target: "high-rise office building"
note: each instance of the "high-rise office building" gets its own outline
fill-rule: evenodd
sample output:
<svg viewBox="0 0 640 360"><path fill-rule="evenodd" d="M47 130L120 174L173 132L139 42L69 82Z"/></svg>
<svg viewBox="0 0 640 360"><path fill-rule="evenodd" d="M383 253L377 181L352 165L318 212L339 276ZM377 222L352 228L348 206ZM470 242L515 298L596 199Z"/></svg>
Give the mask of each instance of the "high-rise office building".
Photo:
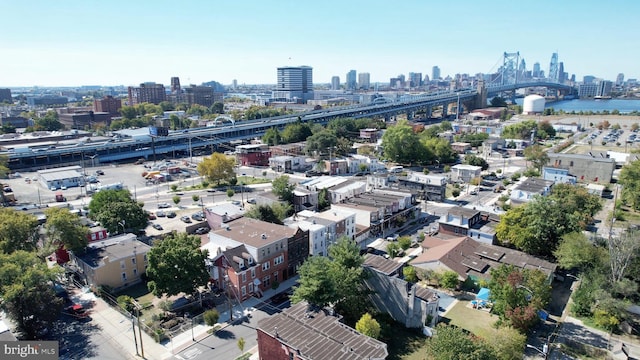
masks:
<svg viewBox="0 0 640 360"><path fill-rule="evenodd" d="M440 68L437 66L433 66L432 69L432 73L431 80L433 81L437 81L441 78L440 73Z"/></svg>
<svg viewBox="0 0 640 360"><path fill-rule="evenodd" d="M158 104L163 101L166 101L166 95L165 88L163 84L159 84L152 82L146 82L148 83L143 83L138 87L128 87L128 96L129 106L131 106L143 103L147 103Z"/></svg>
<svg viewBox="0 0 640 360"><path fill-rule="evenodd" d="M587 76L583 76L583 84L590 84L594 83L595 79L595 76L589 75L585 75Z"/></svg>
<svg viewBox="0 0 640 360"><path fill-rule="evenodd" d="M273 98L282 100L283 101L305 102L313 97L312 67L306 66L300 66L296 67L289 66L277 68L277 86L273 93Z"/></svg>
<svg viewBox="0 0 640 360"><path fill-rule="evenodd" d="M611 81L603 80L598 83L598 87L597 91L596 96L605 97L611 96L611 92L613 84Z"/></svg>
<svg viewBox="0 0 640 360"><path fill-rule="evenodd" d="M233 79L232 83L232 87L234 90L237 89L238 84L237 79Z"/></svg>
<svg viewBox="0 0 640 360"><path fill-rule="evenodd" d="M409 76L410 87L418 87L422 86L422 73L417 73L411 72L410 71Z"/></svg>
<svg viewBox="0 0 640 360"><path fill-rule="evenodd" d="M617 76L616 81L616 85L618 86L622 86L624 82L624 75L623 73L619 73Z"/></svg>
<svg viewBox="0 0 640 360"><path fill-rule="evenodd" d="M340 80L339 76L333 76L331 80L331 90L339 90L340 88Z"/></svg>
<svg viewBox="0 0 640 360"><path fill-rule="evenodd" d="M558 73L558 83L562 84L565 82L566 78L564 68L564 64L563 62L559 62Z"/></svg>
<svg viewBox="0 0 640 360"><path fill-rule="evenodd" d="M359 89L368 90L370 87L370 73L366 72L362 73L358 73L358 87Z"/></svg>
<svg viewBox="0 0 640 360"><path fill-rule="evenodd" d="M11 90L8 88L4 89L0 89L0 102L6 101L10 103L13 101L12 98Z"/></svg>
<svg viewBox="0 0 640 360"><path fill-rule="evenodd" d="M540 64L539 62L535 62L533 66L532 76L535 78L539 78L541 77L540 70Z"/></svg>
<svg viewBox="0 0 640 360"><path fill-rule="evenodd" d="M172 77L171 80L171 93L174 94L179 94L181 91L181 87L179 77Z"/></svg>
<svg viewBox="0 0 640 360"><path fill-rule="evenodd" d="M550 62L549 71L547 76L550 81L557 82L559 78L559 68L558 57L558 53L553 53Z"/></svg>
<svg viewBox="0 0 640 360"><path fill-rule="evenodd" d="M357 85L356 78L356 70L351 70L347 73L346 78L346 89L349 90L355 90Z"/></svg>

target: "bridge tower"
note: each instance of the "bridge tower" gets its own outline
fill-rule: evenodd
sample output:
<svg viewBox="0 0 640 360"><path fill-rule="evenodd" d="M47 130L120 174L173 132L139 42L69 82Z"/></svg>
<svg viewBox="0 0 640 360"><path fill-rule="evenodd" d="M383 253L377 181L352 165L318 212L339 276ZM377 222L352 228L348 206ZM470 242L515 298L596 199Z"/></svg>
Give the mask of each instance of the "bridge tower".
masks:
<svg viewBox="0 0 640 360"><path fill-rule="evenodd" d="M500 71L501 75L501 84L505 85L518 84L518 72L520 63L519 52L511 53L504 52L503 57L503 64Z"/></svg>
<svg viewBox="0 0 640 360"><path fill-rule="evenodd" d="M484 80L480 79L477 83L477 93L475 101L475 108L477 109L486 108L487 102L487 98L488 92L485 86L485 84Z"/></svg>

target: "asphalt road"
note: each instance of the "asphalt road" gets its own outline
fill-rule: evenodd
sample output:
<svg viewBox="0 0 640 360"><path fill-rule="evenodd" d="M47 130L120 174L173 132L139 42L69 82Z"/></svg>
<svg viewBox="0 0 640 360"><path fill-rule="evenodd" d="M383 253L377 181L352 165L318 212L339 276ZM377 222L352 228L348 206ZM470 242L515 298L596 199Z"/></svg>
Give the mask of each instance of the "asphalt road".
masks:
<svg viewBox="0 0 640 360"><path fill-rule="evenodd" d="M194 360L217 359L224 360L228 359L232 360L237 358L241 353L237 345L240 338L245 339L244 353L257 345L256 334L256 329L259 321L286 308L290 307L289 301L277 305L268 300L266 302L262 302L251 312L250 317L237 321L212 335L200 340L176 354L174 358L180 360Z"/></svg>

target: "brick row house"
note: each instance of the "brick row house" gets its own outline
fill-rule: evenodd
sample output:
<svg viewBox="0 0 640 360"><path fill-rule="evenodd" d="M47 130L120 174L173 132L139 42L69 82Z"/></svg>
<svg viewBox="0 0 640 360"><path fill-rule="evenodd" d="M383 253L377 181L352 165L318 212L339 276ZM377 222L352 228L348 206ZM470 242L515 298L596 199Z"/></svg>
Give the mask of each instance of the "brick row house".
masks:
<svg viewBox="0 0 640 360"><path fill-rule="evenodd" d="M309 255L308 231L248 218L240 218L226 223L223 227L209 233L209 243L205 246L209 253L212 266L211 270L212 280L217 287L223 289L230 287L237 298L241 301L245 300L251 296L261 296L264 291L270 289L274 283L283 281L296 274L298 269Z"/></svg>

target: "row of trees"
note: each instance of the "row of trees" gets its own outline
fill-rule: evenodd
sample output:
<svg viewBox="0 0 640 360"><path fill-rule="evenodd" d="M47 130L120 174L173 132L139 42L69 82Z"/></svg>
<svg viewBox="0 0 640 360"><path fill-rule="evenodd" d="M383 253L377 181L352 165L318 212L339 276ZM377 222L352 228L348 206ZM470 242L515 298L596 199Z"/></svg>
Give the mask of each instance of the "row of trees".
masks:
<svg viewBox="0 0 640 360"><path fill-rule="evenodd" d="M383 136L382 141L382 145L385 159L398 163L409 164L431 164L435 162L442 163L452 163L457 159L457 155L452 149L448 140L437 136L437 130L425 130L420 133L416 133L406 120L401 120L394 126L388 129Z"/></svg>
<svg viewBox="0 0 640 360"><path fill-rule="evenodd" d="M550 122L546 120L539 122L535 120L526 120L511 125L505 126L502 131L501 136L504 139L530 139L533 131L535 134L535 138L542 139L546 139L550 137L554 137L557 133Z"/></svg>

